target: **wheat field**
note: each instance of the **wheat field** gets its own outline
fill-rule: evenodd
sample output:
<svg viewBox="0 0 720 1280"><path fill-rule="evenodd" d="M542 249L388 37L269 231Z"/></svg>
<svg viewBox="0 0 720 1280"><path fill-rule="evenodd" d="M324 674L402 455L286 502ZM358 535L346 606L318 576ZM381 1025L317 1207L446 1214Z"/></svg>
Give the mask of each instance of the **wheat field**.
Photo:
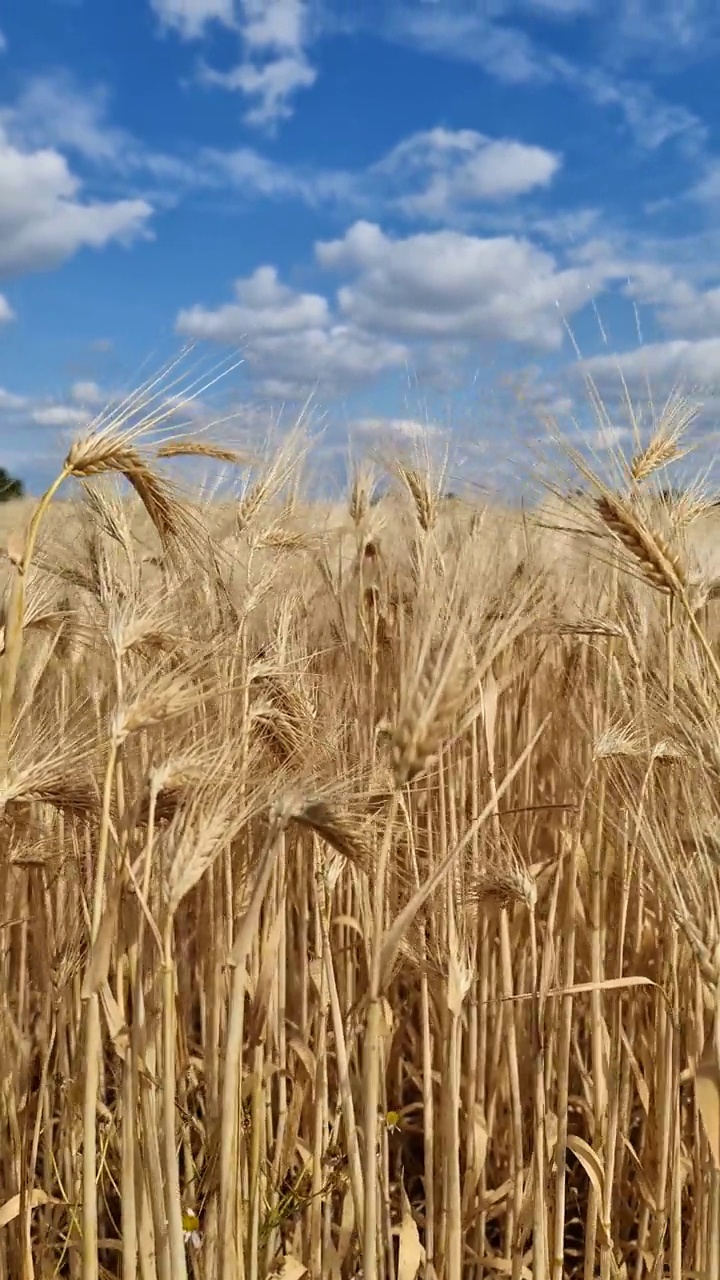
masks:
<svg viewBox="0 0 720 1280"><path fill-rule="evenodd" d="M223 444L158 436L152 390L134 415L115 412L74 442L56 482L41 500L3 508L4 586L0 719L3 908L0 923L0 1280L121 1277L125 1280L326 1280L449 1280L720 1276L720 679L712 498L691 487L668 494L665 476L684 449L677 414L662 417L610 482L573 453L584 492L523 515L445 499L436 473L395 462L379 502L366 469L355 473L344 508L302 505L297 438L250 467ZM236 497L219 503L180 488L166 469L180 455L237 469Z"/></svg>

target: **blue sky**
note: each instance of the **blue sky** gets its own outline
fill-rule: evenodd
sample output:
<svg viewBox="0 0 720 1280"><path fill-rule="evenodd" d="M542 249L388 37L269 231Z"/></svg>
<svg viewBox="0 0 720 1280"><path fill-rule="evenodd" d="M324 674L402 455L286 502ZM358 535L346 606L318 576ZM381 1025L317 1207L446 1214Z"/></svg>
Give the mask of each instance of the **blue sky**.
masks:
<svg viewBox="0 0 720 1280"><path fill-rule="evenodd" d="M0 0L0 460L35 489L51 474L66 435L188 340L198 341L209 363L240 350L244 363L214 396L208 412L236 412L238 429L257 432L282 409L287 421L311 392L328 450L343 450L348 434L363 444L409 442L420 425L451 432L463 451L477 447L499 476L551 413L562 420L583 413L582 372L592 372L609 401L615 438L624 430L617 399L621 370L638 401L661 399L678 380L705 396L709 426L720 368L720 100L716 87L720 10L712 0L127 0Z"/></svg>

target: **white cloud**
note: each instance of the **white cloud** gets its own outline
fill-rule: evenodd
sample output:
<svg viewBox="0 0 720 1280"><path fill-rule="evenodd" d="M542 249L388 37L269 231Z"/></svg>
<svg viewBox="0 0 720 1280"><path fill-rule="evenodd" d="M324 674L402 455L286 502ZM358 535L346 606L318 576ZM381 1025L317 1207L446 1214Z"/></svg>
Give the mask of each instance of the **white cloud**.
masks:
<svg viewBox="0 0 720 1280"><path fill-rule="evenodd" d="M2 294L0 294L0 324L8 323L16 319L15 314L6 297Z"/></svg>
<svg viewBox="0 0 720 1280"><path fill-rule="evenodd" d="M688 338L709 337L714 333L720 333L720 287L716 286L703 290L676 274L673 268L661 263L651 263L633 264L631 278L625 290L626 294L642 303L656 307L656 317L666 330Z"/></svg>
<svg viewBox="0 0 720 1280"><path fill-rule="evenodd" d="M381 338L352 325L334 323L325 329L310 328L283 335L266 335L248 344L247 359L258 381L258 388L262 394L293 399L306 394L316 385L321 393L326 394L364 384L385 373L403 368L408 358L408 350L404 345L389 338Z"/></svg>
<svg viewBox="0 0 720 1280"><path fill-rule="evenodd" d="M593 449L599 452L609 452L617 449L627 442L633 433L629 428L611 424L602 426L595 432L586 437L588 445Z"/></svg>
<svg viewBox="0 0 720 1280"><path fill-rule="evenodd" d="M271 127L292 115L292 100L300 90L312 87L318 75L306 56L310 38L308 0L151 0L151 5L164 27L173 29L183 38L190 41L202 40L213 23L232 29L239 35L244 50L239 64L228 71L220 71L208 66L201 67L200 80L206 84L241 93L251 103L244 117L247 124L262 127Z"/></svg>
<svg viewBox="0 0 720 1280"><path fill-rule="evenodd" d="M561 164L561 156L546 149L512 139L493 139L472 130L450 130L440 127L408 136L365 170L314 170L280 164L247 147L227 152L206 148L196 166L197 180L209 186L229 184L248 195L258 195L273 199L296 199L312 207L334 203L365 213L384 208L413 220L462 223L477 212L478 206L502 202L549 185Z"/></svg>
<svg viewBox="0 0 720 1280"><path fill-rule="evenodd" d="M31 417L33 423L38 426L49 427L76 428L86 424L89 418L87 411L71 405L55 404L44 407L39 407L32 410Z"/></svg>
<svg viewBox="0 0 720 1280"><path fill-rule="evenodd" d="M252 50L294 51L301 48L307 34L308 15L305 0L240 0L244 16L243 36L247 45Z"/></svg>
<svg viewBox="0 0 720 1280"><path fill-rule="evenodd" d="M682 105L663 102L649 85L632 80L614 78L601 69L574 66L564 61L558 64L562 78L582 91L598 106L615 108L624 118L627 126L637 143L646 150L655 151L673 138L699 150L707 139L707 129L697 115Z"/></svg>
<svg viewBox="0 0 720 1280"><path fill-rule="evenodd" d="M295 50L301 47L305 38L308 18L306 0L150 0L151 6L164 27L173 29L184 39L197 40L206 35L208 25L216 23L240 33L249 51L258 52Z"/></svg>
<svg viewBox="0 0 720 1280"><path fill-rule="evenodd" d="M505 84L535 84L564 83L598 106L618 110L639 146L652 150L672 139L697 149L706 143L706 131L700 119L685 107L663 101L648 84L619 76L595 63L589 66L574 62L547 49L521 29L500 22L517 12L517 0L494 0L494 4L471 9L465 0L443 0L443 4L421 5L399 3L388 7L378 25L382 35L433 54L439 54L480 66L490 75ZM636 40L656 50L666 44L669 51L687 44L691 22L679 19L676 0L628 0L612 9L612 19L602 25L604 41L612 43L615 67L628 52L631 40ZM576 0L526 0L526 8L555 16L572 16L594 7L599 18L601 6ZM685 18L698 0L685 0ZM636 20L632 12L642 6L642 20ZM627 34L624 41L618 34L621 30Z"/></svg>
<svg viewBox="0 0 720 1280"><path fill-rule="evenodd" d="M88 407L97 406L104 403L106 398L104 393L95 381L77 381L72 386L70 391L71 399L80 405Z"/></svg>
<svg viewBox="0 0 720 1280"><path fill-rule="evenodd" d="M453 53L464 43L467 56L479 61L483 56L481 35L501 37L506 49L515 46L517 63L522 68L525 61L536 67L544 53L538 43L529 41L517 27L501 25L502 21L519 17L519 10L540 20L555 19L564 20L587 16L595 20L595 34L601 36L600 52L615 65L626 64L640 56L652 56L672 70L681 56L707 52L720 34L719 14L711 0L615 0L611 5L605 0L496 0L480 5L467 0L445 0L418 4L412 0L394 0L383 15L398 32L433 45L441 42Z"/></svg>
<svg viewBox="0 0 720 1280"><path fill-rule="evenodd" d="M720 162L712 159L706 166L702 177L691 189L689 194L691 198L715 208L720 200Z"/></svg>
<svg viewBox="0 0 720 1280"><path fill-rule="evenodd" d="M344 275L333 304L324 294L297 291L281 281L274 266L261 266L250 276L235 282L233 300L214 308L199 304L180 311L176 324L178 331L189 337L242 347L251 377L266 394L291 396L318 384L325 390L351 387L410 364L432 378L432 370L464 364L477 341L524 343L540 350L558 350L564 337L563 315L581 308L613 273L600 259L568 269L561 268L553 257L523 240L509 236L487 239L445 231L392 239L375 223L356 222L340 240L316 243L316 258L321 267Z"/></svg>
<svg viewBox="0 0 720 1280"><path fill-rule="evenodd" d="M664 306L659 311L659 318L665 327L689 336L709 335L712 331L720 333L720 286L703 291L697 291L687 285L687 296L682 300L678 299L672 310Z"/></svg>
<svg viewBox="0 0 720 1280"><path fill-rule="evenodd" d="M230 151L206 148L199 157L198 176L200 183L205 182L209 187L230 186L247 195L276 199L296 199L311 205L319 204L328 195L331 175L307 174L267 158L252 148L243 147Z"/></svg>
<svg viewBox="0 0 720 1280"><path fill-rule="evenodd" d="M4 129L0 125L0 276L55 267L84 247L101 248L113 241L128 242L147 232L147 225L152 209L146 201L135 199L111 201L82 201L80 180L72 174L64 157L52 147L26 152L11 143Z"/></svg>
<svg viewBox="0 0 720 1280"><path fill-rule="evenodd" d="M0 412L15 412L23 410L27 405L27 398L9 392L0 386Z"/></svg>
<svg viewBox="0 0 720 1280"><path fill-rule="evenodd" d="M411 4L388 6L381 27L383 33L430 53L439 53L479 65L496 78L511 85L546 81L552 77L536 47L525 33L515 28L498 24L484 14L470 11L467 6L457 3L418 6Z"/></svg>
<svg viewBox="0 0 720 1280"><path fill-rule="evenodd" d="M183 156L151 151L127 131L108 121L109 95L102 86L81 87L65 72L31 78L13 105L0 108L0 125L8 142L23 153L47 150L79 156L102 175L150 178L153 189L149 202L157 205L176 201L185 191L235 189L245 198L295 199L312 207L340 203L358 215L376 215L383 207L409 218L463 224L477 215L479 206L505 200L548 186L561 164L560 156L541 147L513 139L495 139L468 129L455 131L440 127L408 136L365 170L326 170L275 161L248 146L226 151L211 146ZM310 84L316 73L292 51L263 64L246 60L233 70L221 73L205 69L205 81L256 92L256 106L250 110L255 122L272 122L288 112L293 77L297 75L297 87ZM292 22L286 33L288 40L295 37ZM284 37L281 28L273 37L280 43ZM259 32L255 42L271 37Z"/></svg>
<svg viewBox="0 0 720 1280"><path fill-rule="evenodd" d="M329 322L329 308L326 298L315 294L300 294L280 282L274 267L262 265L249 278L235 282L236 301L211 312L198 306L182 312L179 321L182 332L205 338L238 343L250 334L275 334L307 328L323 328Z"/></svg>
<svg viewBox="0 0 720 1280"><path fill-rule="evenodd" d="M536 217L529 220L529 226L553 244L575 247L586 241L591 232L597 228L601 221L602 214L600 208L581 208L563 212L553 213L543 217Z"/></svg>
<svg viewBox="0 0 720 1280"><path fill-rule="evenodd" d="M174 194L191 188L234 186L261 196L298 198L312 204L328 198L354 180L354 175L320 171L304 172L268 159L252 148L242 147L227 152L210 146L185 156L152 151L127 130L115 126L108 121L109 95L103 86L80 87L66 71L32 77L12 105L0 107L0 124L8 141L23 152L49 148L78 156L99 170L127 175L140 174L162 182L165 194L170 183Z"/></svg>
<svg viewBox="0 0 720 1280"><path fill-rule="evenodd" d="M366 417L354 421L351 425L353 430L364 436L377 439L382 436L389 436L397 439L412 440L420 440L432 438L441 434L438 428L429 423L414 419L391 417Z"/></svg>
<svg viewBox="0 0 720 1280"><path fill-rule="evenodd" d="M375 223L356 222L341 240L317 244L315 253L322 267L356 273L356 283L341 287L338 294L341 311L350 321L371 331L424 338L463 338L519 341L550 350L559 348L563 337L562 316L581 308L604 283L608 274L602 264L559 270L553 257L521 239L509 236L485 239L447 230L392 240Z"/></svg>
<svg viewBox="0 0 720 1280"><path fill-rule="evenodd" d="M256 104L245 113L244 118L248 124L262 126L271 125L292 115L291 99L298 90L312 87L318 75L302 54L287 54L260 65L247 61L242 63L227 73L218 72L206 67L201 75L205 83L231 90L240 90L246 97L256 99Z"/></svg>
<svg viewBox="0 0 720 1280"><path fill-rule="evenodd" d="M350 323L338 323L326 298L317 294L298 292L281 283L273 266L264 266L257 269L249 278L234 282L236 300L214 310L198 305L181 311L177 319L177 329L181 334L198 339L243 346L247 363L264 394L290 396L306 393L317 381L326 389L362 382L386 370L401 366L408 355L405 346L397 341L377 337Z"/></svg>
<svg viewBox="0 0 720 1280"><path fill-rule="evenodd" d="M444 220L457 209L483 201L508 199L548 185L560 167L561 157L543 148L508 139L493 139L470 129L452 131L442 127L412 135L396 146L373 170L377 175L387 174L406 190L408 186L420 184L418 189L397 198L397 205L408 214Z"/></svg>
<svg viewBox="0 0 720 1280"><path fill-rule="evenodd" d="M234 22L234 0L151 0L151 7L164 26L176 30L181 37L190 40L197 39L203 35L207 25L214 21L231 28Z"/></svg>
<svg viewBox="0 0 720 1280"><path fill-rule="evenodd" d="M107 108L107 92L98 86L81 94L66 72L31 77L12 108L4 108L0 114L0 120L12 142L26 149L56 147L73 151L91 161L114 164L133 143L125 131L109 126L105 119Z"/></svg>
<svg viewBox="0 0 720 1280"><path fill-rule="evenodd" d="M700 50L705 53L718 35L718 12L715 6L702 0L623 0L614 10L608 34L614 37L612 51L615 56L636 57L639 53L666 57L670 67L674 69L683 53L691 54Z"/></svg>
<svg viewBox="0 0 720 1280"><path fill-rule="evenodd" d="M652 390L659 390L668 383L698 389L705 386L716 387L720 381L720 337L711 337L695 341L681 339L644 345L630 352L592 358L584 361L582 367L594 377L611 383L620 389L620 373L628 382L637 382L643 386L649 381Z"/></svg>
<svg viewBox="0 0 720 1280"><path fill-rule="evenodd" d="M15 102L0 109L0 127L4 128L6 138L23 152L49 148L76 155L97 168L113 170L125 175L137 172L162 182L164 195L170 182L175 190L198 183L198 166L172 155L154 152L144 146L128 131L108 122L109 93L102 85L81 89L68 72L62 71L30 78Z"/></svg>

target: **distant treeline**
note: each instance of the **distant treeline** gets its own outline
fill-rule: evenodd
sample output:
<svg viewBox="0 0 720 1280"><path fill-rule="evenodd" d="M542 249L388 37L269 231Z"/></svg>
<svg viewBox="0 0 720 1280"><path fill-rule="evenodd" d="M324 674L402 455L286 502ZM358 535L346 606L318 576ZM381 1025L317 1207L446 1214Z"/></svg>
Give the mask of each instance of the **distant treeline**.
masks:
<svg viewBox="0 0 720 1280"><path fill-rule="evenodd" d="M11 476L5 468L0 467L0 502L6 502L14 499L21 498L24 494L24 486L22 481Z"/></svg>

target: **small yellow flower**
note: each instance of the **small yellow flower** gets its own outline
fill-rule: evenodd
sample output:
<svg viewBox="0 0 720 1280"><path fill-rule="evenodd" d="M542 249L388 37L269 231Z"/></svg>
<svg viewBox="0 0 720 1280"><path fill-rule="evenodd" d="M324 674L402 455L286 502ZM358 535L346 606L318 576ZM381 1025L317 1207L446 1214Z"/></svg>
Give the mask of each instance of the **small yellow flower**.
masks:
<svg viewBox="0 0 720 1280"><path fill-rule="evenodd" d="M395 1110L389 1110L386 1115L385 1120L386 1126L389 1132L396 1132L400 1127L401 1117L399 1112Z"/></svg>
<svg viewBox="0 0 720 1280"><path fill-rule="evenodd" d="M197 1214L192 1210L184 1209L182 1216L182 1221L185 1244L192 1244L195 1249L199 1249L202 1242L202 1238L199 1229L199 1220Z"/></svg>

